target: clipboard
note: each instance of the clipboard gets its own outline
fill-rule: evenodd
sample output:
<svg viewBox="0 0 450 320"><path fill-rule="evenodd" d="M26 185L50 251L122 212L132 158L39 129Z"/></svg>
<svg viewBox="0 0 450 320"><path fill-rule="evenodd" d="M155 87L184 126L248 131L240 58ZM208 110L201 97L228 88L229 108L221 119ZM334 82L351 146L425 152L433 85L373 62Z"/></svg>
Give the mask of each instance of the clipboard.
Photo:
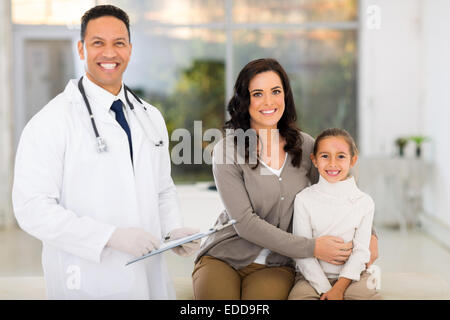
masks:
<svg viewBox="0 0 450 320"><path fill-rule="evenodd" d="M235 224L236 220L232 219L228 223L211 228L207 231L198 233L182 238L167 242L162 244L159 249L150 252L142 256L143 257L136 258L127 262L125 266L127 266L131 264L147 258L161 253L176 247L195 240L203 238L212 234L227 227Z"/></svg>

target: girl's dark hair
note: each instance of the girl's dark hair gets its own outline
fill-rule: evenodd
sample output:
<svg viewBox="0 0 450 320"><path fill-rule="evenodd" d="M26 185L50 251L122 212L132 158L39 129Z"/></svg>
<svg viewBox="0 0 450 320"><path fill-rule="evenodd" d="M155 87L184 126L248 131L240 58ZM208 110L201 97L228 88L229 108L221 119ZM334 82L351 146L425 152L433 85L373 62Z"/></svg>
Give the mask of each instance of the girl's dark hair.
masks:
<svg viewBox="0 0 450 320"><path fill-rule="evenodd" d="M91 20L105 16L111 16L116 18L122 21L125 25L127 29L129 38L130 39L129 17L126 12L119 8L115 6L111 5L98 5L85 12L81 19L81 29L80 33L81 41L83 42L85 38L86 30L88 22Z"/></svg>
<svg viewBox="0 0 450 320"><path fill-rule="evenodd" d="M292 165L296 167L300 166L302 154L302 146L303 140L296 122L297 118L295 105L289 79L285 71L277 60L269 58L252 60L240 71L234 87L234 94L228 104L227 110L232 118L225 123L224 129L241 129L245 131L250 129L250 117L249 110L250 102L249 83L256 75L264 72L271 71L277 73L281 80L283 87L285 99L285 109L283 114L277 125L280 135L287 141L284 147L284 151L289 153L293 156ZM248 153L248 145L246 145L246 156Z"/></svg>
<svg viewBox="0 0 450 320"><path fill-rule="evenodd" d="M353 138L345 129L335 128L330 128L321 132L317 137L314 144L313 151L313 155L316 156L318 149L318 148L320 141L328 137L341 137L346 141L349 146L351 157L358 155L358 150L356 146L356 144Z"/></svg>

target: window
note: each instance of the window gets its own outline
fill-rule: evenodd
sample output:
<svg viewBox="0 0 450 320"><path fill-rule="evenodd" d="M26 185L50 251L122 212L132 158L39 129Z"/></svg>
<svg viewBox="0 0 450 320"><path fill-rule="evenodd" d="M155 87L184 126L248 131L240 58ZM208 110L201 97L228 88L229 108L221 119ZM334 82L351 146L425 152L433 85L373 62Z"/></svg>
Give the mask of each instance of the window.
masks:
<svg viewBox="0 0 450 320"><path fill-rule="evenodd" d="M225 106L232 93L234 82L240 69L251 60L263 57L274 57L283 65L290 77L299 118L299 126L306 132L314 136L327 127L341 127L346 129L357 139L357 117L356 113L358 12L358 0L184 0L148 1L130 0L96 1L45 0L12 0L13 20L16 24L76 25L84 12L93 5L107 2L122 8L129 14L131 21L132 58L123 80L148 101L159 108L165 117L170 135L176 128L185 128L193 133L195 120L201 120L203 132L210 128L222 128L225 118ZM211 168L205 164L172 165L174 180L179 183L212 179ZM171 147L179 143L173 140Z"/></svg>
<svg viewBox="0 0 450 320"><path fill-rule="evenodd" d="M71 25L78 24L83 13L96 4L96 0L11 0L12 18L12 22L15 24L34 25L38 25L42 24L47 25Z"/></svg>

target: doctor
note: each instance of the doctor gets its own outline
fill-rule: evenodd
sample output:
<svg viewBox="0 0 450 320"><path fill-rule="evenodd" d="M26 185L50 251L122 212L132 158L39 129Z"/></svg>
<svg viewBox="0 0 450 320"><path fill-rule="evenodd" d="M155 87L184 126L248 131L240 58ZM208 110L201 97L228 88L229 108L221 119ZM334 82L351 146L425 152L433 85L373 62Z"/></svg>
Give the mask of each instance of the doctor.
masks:
<svg viewBox="0 0 450 320"><path fill-rule="evenodd" d="M81 26L81 39L78 43L78 54L85 63L86 72L79 84L79 79L69 81L64 91L52 100L32 118L23 131L17 152L12 196L15 215L21 228L43 242L42 261L48 297L52 299L168 299L175 298L174 292L162 253L125 267L126 262L159 247L163 238L175 239L198 232L190 228L183 228L176 197L176 190L170 175L169 140L163 117L157 109L125 91L122 76L130 59L131 47L128 15L116 6L95 6L83 15ZM199 242L172 249L180 255L188 255L198 250ZM96 144L96 135L104 140L102 146ZM88 112L87 103L91 109L93 122Z"/></svg>

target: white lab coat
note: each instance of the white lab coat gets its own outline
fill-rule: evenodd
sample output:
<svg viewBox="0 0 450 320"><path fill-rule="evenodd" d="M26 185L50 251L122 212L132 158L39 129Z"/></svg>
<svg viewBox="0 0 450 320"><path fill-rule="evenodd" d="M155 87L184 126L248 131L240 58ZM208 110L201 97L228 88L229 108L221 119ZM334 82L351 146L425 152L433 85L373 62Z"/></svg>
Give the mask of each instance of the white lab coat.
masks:
<svg viewBox="0 0 450 320"><path fill-rule="evenodd" d="M52 100L37 114L32 118L23 131L17 152L13 190L13 203L15 215L20 227L43 242L42 262L46 283L48 298L53 299L173 299L175 295L163 255L157 255L126 267L125 263L134 257L105 246L116 227L141 227L159 239L171 230L182 226L174 185L170 175L170 160L168 148L168 135L163 117L157 109L145 103L147 111L130 95L139 119L156 141L163 140L165 145L158 147L148 141L134 113L128 112L128 120L131 131L134 159L134 168L131 162L126 133L106 108L92 107L98 129L108 146L108 152L99 153L88 113L77 86L77 80L70 80L63 92ZM148 122L145 112L149 113L152 123Z"/></svg>

